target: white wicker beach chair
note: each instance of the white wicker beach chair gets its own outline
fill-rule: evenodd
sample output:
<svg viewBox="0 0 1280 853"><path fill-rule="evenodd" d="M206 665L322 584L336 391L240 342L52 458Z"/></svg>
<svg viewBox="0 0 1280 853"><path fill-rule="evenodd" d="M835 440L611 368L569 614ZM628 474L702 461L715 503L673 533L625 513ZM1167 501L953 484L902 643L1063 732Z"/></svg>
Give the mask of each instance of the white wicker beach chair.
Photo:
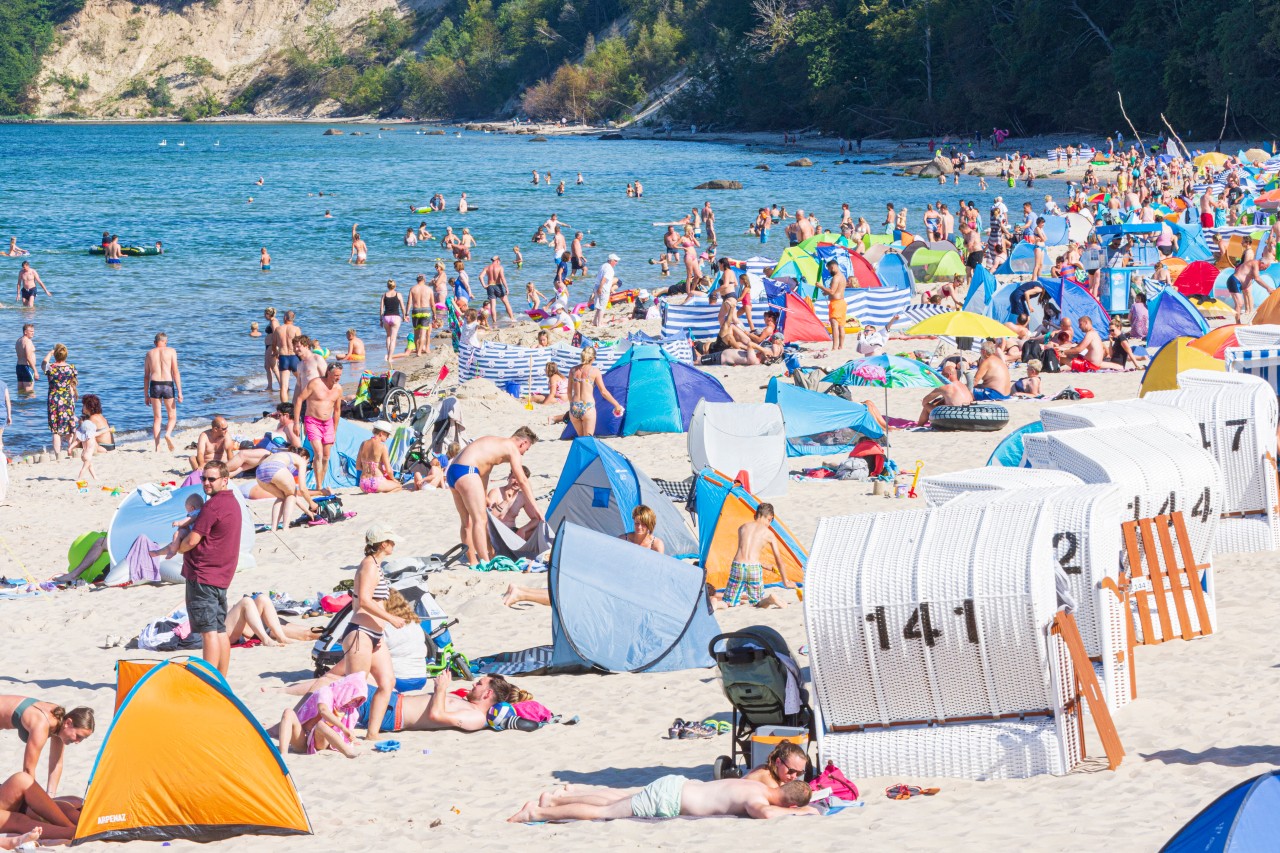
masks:
<svg viewBox="0 0 1280 853"><path fill-rule="evenodd" d="M1052 513L1045 503L961 506L822 519L806 571L805 616L819 717L818 732L820 755L855 776L952 776L981 779L1068 773L1081 759L1079 704L1070 702L1075 677L1062 638L1049 632L1056 606L1052 545Z"/></svg>
<svg viewBox="0 0 1280 853"><path fill-rule="evenodd" d="M1280 325L1270 324L1260 325L1242 325L1235 327L1235 336L1239 347L1247 349L1266 349L1280 347Z"/></svg>
<svg viewBox="0 0 1280 853"><path fill-rule="evenodd" d="M923 477L920 484L928 507L943 506L962 493L1079 485L1083 482L1078 477L1062 471L1028 468L1014 468L991 466Z"/></svg>
<svg viewBox="0 0 1280 853"><path fill-rule="evenodd" d="M1117 522L1124 510L1119 489L1114 484L1014 489L961 494L949 506L972 505L992 505L1008 507L1025 503L1044 504L1052 515L1052 540L1058 580L1065 583L1075 606L1074 612L1086 652L1093 661L1108 707L1114 711L1130 703L1133 694L1127 657L1128 638L1124 603L1113 590L1118 582L1121 530ZM1104 587L1106 578L1112 582Z"/></svg>
<svg viewBox="0 0 1280 853"><path fill-rule="evenodd" d="M1216 535L1215 551L1224 553L1269 551L1280 547L1280 519L1275 460L1277 451L1277 398L1270 386L1260 378L1243 374L1191 370L1180 375L1180 389L1154 392L1146 398L1183 411L1195 420L1202 444L1217 460L1223 476L1222 519Z"/></svg>
<svg viewBox="0 0 1280 853"><path fill-rule="evenodd" d="M1198 436L1196 422L1190 415L1177 411L1170 411L1168 406L1152 402L1152 397L1148 398L1078 404L1041 410L1041 420L1046 432L1085 428L1159 425L1192 438Z"/></svg>
<svg viewBox="0 0 1280 853"><path fill-rule="evenodd" d="M1227 373L1239 373L1258 377L1268 384L1280 396L1280 348L1263 348L1253 349L1242 347L1232 347L1225 351L1224 358Z"/></svg>

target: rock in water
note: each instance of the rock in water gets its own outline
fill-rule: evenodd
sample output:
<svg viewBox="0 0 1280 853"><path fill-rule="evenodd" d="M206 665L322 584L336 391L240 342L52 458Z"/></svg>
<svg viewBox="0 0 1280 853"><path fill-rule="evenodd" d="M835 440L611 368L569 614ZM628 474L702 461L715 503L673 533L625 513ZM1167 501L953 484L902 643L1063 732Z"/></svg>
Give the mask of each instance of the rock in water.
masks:
<svg viewBox="0 0 1280 853"><path fill-rule="evenodd" d="M742 186L741 182L733 180L715 179L703 183L693 188L696 190L741 190Z"/></svg>
<svg viewBox="0 0 1280 853"><path fill-rule="evenodd" d="M331 128L325 130L322 135L328 136L332 136L343 135L344 131Z"/></svg>
<svg viewBox="0 0 1280 853"><path fill-rule="evenodd" d="M760 164L753 167L757 170L766 171L771 171L770 167L766 164Z"/></svg>
<svg viewBox="0 0 1280 853"><path fill-rule="evenodd" d="M544 142L542 143L549 142L547 138L543 136L535 136L529 141L534 142Z"/></svg>
<svg viewBox="0 0 1280 853"><path fill-rule="evenodd" d="M807 158L802 158L790 162L785 165L792 167L809 167L813 166L812 161Z"/></svg>
<svg viewBox="0 0 1280 853"><path fill-rule="evenodd" d="M619 132L609 132L601 134L598 138L600 140L608 140L610 141L623 140L623 135Z"/></svg>

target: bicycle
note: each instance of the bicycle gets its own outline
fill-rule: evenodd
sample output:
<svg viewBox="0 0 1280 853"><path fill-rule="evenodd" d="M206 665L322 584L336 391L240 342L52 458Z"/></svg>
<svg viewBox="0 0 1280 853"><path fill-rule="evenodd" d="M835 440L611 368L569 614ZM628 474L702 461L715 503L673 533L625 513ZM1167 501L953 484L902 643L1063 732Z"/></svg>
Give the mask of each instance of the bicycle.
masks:
<svg viewBox="0 0 1280 853"><path fill-rule="evenodd" d="M460 621L455 618L433 630L429 635L436 648L435 661L426 665L427 675L432 678L447 670L454 676L465 681L473 681L475 677L471 670L468 658L461 652L455 649L448 629ZM444 637L443 646L439 640Z"/></svg>

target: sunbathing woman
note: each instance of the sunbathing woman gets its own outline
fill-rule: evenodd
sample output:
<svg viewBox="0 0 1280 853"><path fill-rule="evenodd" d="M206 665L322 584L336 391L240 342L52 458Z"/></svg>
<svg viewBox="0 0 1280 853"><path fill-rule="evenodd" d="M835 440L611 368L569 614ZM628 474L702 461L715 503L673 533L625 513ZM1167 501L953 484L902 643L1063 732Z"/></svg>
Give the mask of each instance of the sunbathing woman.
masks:
<svg viewBox="0 0 1280 853"><path fill-rule="evenodd" d="M245 640L257 639L267 646L282 646L294 641L314 640L318 635L317 630L303 625L290 623L280 619L268 595L260 594L246 595L229 608L225 622L228 638L232 644Z"/></svg>
<svg viewBox="0 0 1280 853"><path fill-rule="evenodd" d="M789 741L781 741L771 752L764 763L754 768L742 778L759 782L771 788L780 788L783 784L796 780L803 781L809 762L804 750L796 744Z"/></svg>
<svg viewBox="0 0 1280 853"><path fill-rule="evenodd" d="M95 729L94 714L90 707L78 707L68 712L61 706L54 703L15 695L2 695L0 699L0 729L14 729L25 746L22 770L34 779L40 756L47 742L50 747L47 782L47 792L36 784L34 794L27 795L38 809L47 810L50 798L56 794L63 768L63 751L65 746L79 743L91 735ZM70 826L78 813L63 816Z"/></svg>
<svg viewBox="0 0 1280 853"><path fill-rule="evenodd" d="M657 521L655 512L648 506L640 504L632 512L633 532L623 534L619 538L641 547L661 554L665 553L665 547L661 539L654 535ZM503 605L510 607L521 602L528 602L550 606L549 590L545 588L531 588L510 584L502 598Z"/></svg>
<svg viewBox="0 0 1280 853"><path fill-rule="evenodd" d="M22 833L14 838L0 837L0 850L13 850L23 843L43 838L47 840L65 840L74 837L83 800L75 797L49 798L29 773L21 772L13 775L0 784L0 834Z"/></svg>
<svg viewBox="0 0 1280 853"><path fill-rule="evenodd" d="M352 759L358 756L355 746L356 736L352 730L356 722L358 708L365 703L367 697L365 673L354 673L337 681L324 684L315 693L309 694L296 712L292 709L285 709L278 730L279 752L287 755L290 749L299 753L313 754L326 749L333 749Z"/></svg>

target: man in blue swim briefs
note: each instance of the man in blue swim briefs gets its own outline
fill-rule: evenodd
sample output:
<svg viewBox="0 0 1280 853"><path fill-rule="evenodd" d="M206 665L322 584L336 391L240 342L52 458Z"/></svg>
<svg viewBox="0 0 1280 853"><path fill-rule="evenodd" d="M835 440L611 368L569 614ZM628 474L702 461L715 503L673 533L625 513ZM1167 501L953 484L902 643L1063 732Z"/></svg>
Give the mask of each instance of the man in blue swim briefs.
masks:
<svg viewBox="0 0 1280 853"><path fill-rule="evenodd" d="M745 779L699 781L676 775L662 776L641 789L603 789L580 786L565 786L526 803L508 822L523 823L562 820L603 820L635 817L646 818L704 817L733 815L761 819L769 819L793 815L817 815L817 810L808 806L812 792L803 780L792 780L776 788L757 781Z"/></svg>
<svg viewBox="0 0 1280 853"><path fill-rule="evenodd" d="M542 516L536 505L532 489L523 472L522 456L539 439L533 430L526 426L520 428L509 438L486 436L477 439L466 446L451 462L446 470L446 483L452 491L461 522L461 539L467 549L469 564L473 566L487 564L493 557L487 530L487 503L488 479L493 466L505 462L510 466L512 480L518 484L526 502L526 510L532 520L542 520Z"/></svg>
<svg viewBox="0 0 1280 853"><path fill-rule="evenodd" d="M22 334L17 340L15 349L16 353L17 392L19 396L33 396L35 392L34 387L37 378L36 363L36 355L33 341L35 332L34 323L25 323L22 328Z"/></svg>

